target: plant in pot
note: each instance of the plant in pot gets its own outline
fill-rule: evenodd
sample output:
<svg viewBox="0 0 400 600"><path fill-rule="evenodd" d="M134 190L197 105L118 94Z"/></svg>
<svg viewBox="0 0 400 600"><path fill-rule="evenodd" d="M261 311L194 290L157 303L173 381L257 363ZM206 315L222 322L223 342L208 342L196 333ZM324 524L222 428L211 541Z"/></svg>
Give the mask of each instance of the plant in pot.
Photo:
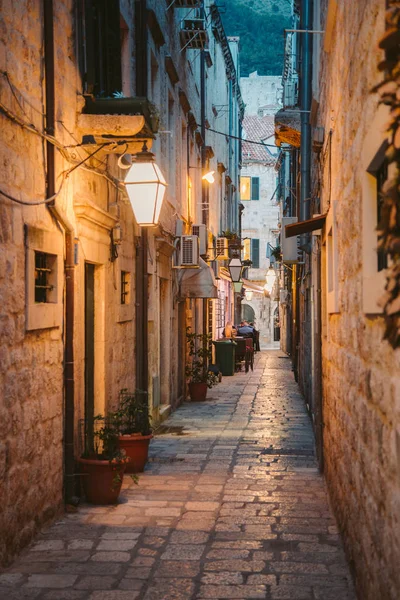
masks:
<svg viewBox="0 0 400 600"><path fill-rule="evenodd" d="M212 352L210 347L211 335L205 334L198 334L191 332L191 328L187 327L186 332L186 336L189 352L188 354L189 360L186 366L185 372L188 379L189 392L191 400L196 401L202 401L206 399L208 389L214 386L218 381L218 377L213 372L208 370L208 364L211 360L212 356Z"/></svg>
<svg viewBox="0 0 400 600"><path fill-rule="evenodd" d="M129 460L119 446L118 439L118 432L112 418L99 415L94 417L92 422L86 424L85 438L86 448L79 461L80 465L84 491L87 501L93 504L116 504L121 489L124 473Z"/></svg>
<svg viewBox="0 0 400 600"><path fill-rule="evenodd" d="M151 426L151 417L149 413L148 405L147 392L136 390L135 393L131 393L126 389L120 391L119 409L114 413L114 419L119 432L118 441L121 449L130 459L125 470L129 473L138 473L143 471L148 459L149 443L153 436Z"/></svg>

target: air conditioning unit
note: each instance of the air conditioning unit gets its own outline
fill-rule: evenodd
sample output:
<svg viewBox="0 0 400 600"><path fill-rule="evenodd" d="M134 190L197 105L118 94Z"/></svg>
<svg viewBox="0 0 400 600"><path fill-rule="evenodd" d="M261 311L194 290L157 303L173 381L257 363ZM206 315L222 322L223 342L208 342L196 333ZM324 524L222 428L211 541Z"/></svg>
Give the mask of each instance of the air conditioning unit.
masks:
<svg viewBox="0 0 400 600"><path fill-rule="evenodd" d="M199 251L201 256L206 255L207 253L207 247L208 243L207 234L207 229L206 225L202 224L198 224L200 225L193 225L192 228L192 235L197 236L198 236L199 240Z"/></svg>
<svg viewBox="0 0 400 600"><path fill-rule="evenodd" d="M191 235L189 236L182 236L180 242L179 266L184 267L192 267L199 266L199 237L195 235Z"/></svg>
<svg viewBox="0 0 400 600"><path fill-rule="evenodd" d="M228 239L224 237L218 237L216 240L216 260L228 260L229 258L228 247Z"/></svg>
<svg viewBox="0 0 400 600"><path fill-rule="evenodd" d="M285 226L290 224L297 223L298 219L297 217L282 217L282 224L281 245L282 257L283 263L290 264L298 262L298 252L299 236L294 236L286 239Z"/></svg>
<svg viewBox="0 0 400 600"><path fill-rule="evenodd" d="M212 260L211 263L211 267L214 273L215 279L220 279L221 262L220 264L220 262L216 260Z"/></svg>

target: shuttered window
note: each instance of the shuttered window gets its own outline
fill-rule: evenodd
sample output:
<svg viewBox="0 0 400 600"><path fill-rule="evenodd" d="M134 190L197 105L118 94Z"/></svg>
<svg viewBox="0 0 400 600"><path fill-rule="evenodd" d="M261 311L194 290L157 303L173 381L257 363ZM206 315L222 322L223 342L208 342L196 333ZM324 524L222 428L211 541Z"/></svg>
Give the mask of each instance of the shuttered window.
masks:
<svg viewBox="0 0 400 600"><path fill-rule="evenodd" d="M259 200L259 177L252 177L251 180L251 200Z"/></svg>
<svg viewBox="0 0 400 600"><path fill-rule="evenodd" d="M113 94L122 92L121 53L121 32L119 0L85 0L78 3L78 18L79 46L82 53L80 57L80 66L83 79L84 92L99 97L113 97Z"/></svg>
<svg viewBox="0 0 400 600"><path fill-rule="evenodd" d="M251 242L251 252L252 268L259 268L260 261L259 258L259 250L260 246L259 239L252 239Z"/></svg>

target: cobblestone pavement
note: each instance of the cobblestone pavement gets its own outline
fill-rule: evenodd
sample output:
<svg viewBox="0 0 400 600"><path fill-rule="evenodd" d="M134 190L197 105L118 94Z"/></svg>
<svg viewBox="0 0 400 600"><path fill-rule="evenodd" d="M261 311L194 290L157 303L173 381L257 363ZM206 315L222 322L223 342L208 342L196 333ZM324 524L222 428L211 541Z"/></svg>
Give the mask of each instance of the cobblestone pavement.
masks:
<svg viewBox="0 0 400 600"><path fill-rule="evenodd" d="M69 514L44 532L39 538L0 579L0 598L8 600L32 599L49 600L202 600L210 599L345 600L355 599L350 577L333 517L328 505L324 482L318 472L314 455L311 425L290 368L290 361L278 351L267 351L258 356L254 372L238 374L209 391L210 399L204 403L186 403L172 415L152 442L150 462L137 487L126 477L120 504L110 507L81 506L77 513Z"/></svg>

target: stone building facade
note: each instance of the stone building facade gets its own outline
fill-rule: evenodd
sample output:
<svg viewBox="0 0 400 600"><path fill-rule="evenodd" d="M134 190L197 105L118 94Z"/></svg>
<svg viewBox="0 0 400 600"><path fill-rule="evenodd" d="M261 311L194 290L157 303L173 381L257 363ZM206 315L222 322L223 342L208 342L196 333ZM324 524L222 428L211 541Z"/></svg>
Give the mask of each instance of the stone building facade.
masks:
<svg viewBox="0 0 400 600"><path fill-rule="evenodd" d="M252 298L242 302L242 317L248 320L255 320L257 328L260 332L260 343L263 348L280 339L275 326L277 321L275 312L278 306L274 295L269 297L256 289L263 290L266 283L266 275L271 263L271 251L278 245L279 230L278 226L279 212L279 200L278 181L275 166L278 155L278 149L275 145L274 128L274 114L281 106L282 88L280 78L271 76L259 76L256 72L241 78L241 89L246 107L243 123L243 138L241 181L241 202L244 208L242 215L242 236L244 248L244 259L252 260L253 264L247 270L246 278L256 284ZM265 148L260 144L266 144Z"/></svg>
<svg viewBox="0 0 400 600"><path fill-rule="evenodd" d="M389 116L383 107L378 108L377 96L370 91L382 79L377 64L384 58L377 45L385 30L385 3L371 0L361 4L338 5L336 12L325 2L321 3L320 25L332 34L321 51L319 78L319 109L315 125L324 129L330 145L332 178L329 183L329 166L326 161L322 179L321 213L327 213L325 235L322 241L322 271L325 276L325 291L323 302L322 362L323 368L324 462L331 495L355 570L360 597L368 599L381 598L395 599L399 594L400 523L400 353L383 340L383 321L378 301L384 291L385 282L384 269L380 270L377 250L377 208L378 196L377 171L371 172L371 166L385 139L385 127ZM362 60L354 62L350 57L361 48L367 49ZM355 26L358 32L356 41L353 36Z"/></svg>
<svg viewBox="0 0 400 600"><path fill-rule="evenodd" d="M29 541L42 524L54 518L77 491L74 462L83 448L83 421L116 406L121 388L148 387L150 409L156 422L185 398L185 332L187 323L203 330L204 301L212 305L208 298L188 299L182 294L174 264L177 234L192 233L191 224L205 220L216 235L219 229L221 204L218 194L206 196L201 177L208 160L227 165L235 150L225 138L212 152L205 147L217 143L200 134L209 109L202 110L200 49L183 48L182 25L191 9L166 6L154 1L113 0L109 2L56 0L52 2L3 2L0 41L1 162L0 185L1 242L0 257L1 344L0 387L0 563L5 564ZM123 155L141 152L144 141L154 153L169 185L158 226L148 232L147 247L122 184L127 171L119 160ZM237 128L240 115L240 93L238 85L233 89L234 64L227 65L226 38L215 38L209 21L207 36L214 61L203 60L212 85L205 84L210 104L230 103L230 115ZM144 358L139 336L142 313L146 315L146 326L142 330L149 351ZM148 367L147 381L142 382L137 371L144 360ZM235 194L231 192L229 209L234 216ZM207 217L202 198L207 197Z"/></svg>
<svg viewBox="0 0 400 600"><path fill-rule="evenodd" d="M307 122L297 128L295 119L283 126L282 119L276 124L279 143L291 146L291 170L295 169L299 179L292 215L299 222L281 228L286 240L297 240L298 254L290 265L294 275L281 281L285 298L291 296L291 315L294 337L292 345L300 349L298 353L293 350L295 366L315 427L318 453L355 577L359 597L368 600L397 598L400 587L398 566L400 558L399 518L400 478L399 442L400 438L400 352L383 339L384 325L379 301L385 290L385 264L377 250L380 189L387 177L384 154L388 113L372 90L383 77L377 65L385 58L378 45L385 32L385 2L370 0L359 3L340 3L333 0L314 1L311 24L304 23L304 3L294 2L294 11L301 29L308 28L325 33L313 35L310 105L311 209L308 217L301 205L301 180L305 175L296 155L305 156L300 136L307 132ZM301 40L301 64L307 61L305 41ZM300 67L300 87L308 85ZM297 108L306 109L300 98Z"/></svg>

